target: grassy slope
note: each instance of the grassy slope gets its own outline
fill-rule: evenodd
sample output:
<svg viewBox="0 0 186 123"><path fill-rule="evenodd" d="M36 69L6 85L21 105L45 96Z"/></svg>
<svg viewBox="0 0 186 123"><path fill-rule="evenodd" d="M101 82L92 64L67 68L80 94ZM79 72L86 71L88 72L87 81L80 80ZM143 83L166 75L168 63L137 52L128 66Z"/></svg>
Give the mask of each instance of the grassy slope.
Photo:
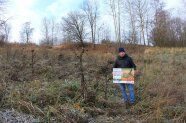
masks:
<svg viewBox="0 0 186 123"><path fill-rule="evenodd" d="M30 113L42 118L45 121L51 121L52 117L57 121L68 121L78 120L77 116L72 117L68 117L69 110L76 110L80 119L87 113L94 117L101 122L125 122L123 121L132 122L140 121L147 122L174 121L181 122L186 116L185 102L186 78L185 74L186 62L186 48L168 48L146 47L125 46L127 50L128 54L132 56L142 75L136 79L135 89L136 89L137 104L130 108L129 115L121 103L117 103L121 95L118 86L112 83L112 77L111 72L112 62L115 58L115 48L111 45L102 45L93 50L87 48L84 58L85 79L86 79L89 91L90 99L87 101L82 100L79 96L80 81L78 71L78 60L75 56L72 47L56 47L51 49L30 47L21 47L17 46L0 49L0 57L1 61L0 66L0 72L1 82L0 86L1 94L1 108L13 108L21 112ZM105 75L108 75L108 100L104 100ZM32 61L32 49L34 49L33 63Z"/></svg>

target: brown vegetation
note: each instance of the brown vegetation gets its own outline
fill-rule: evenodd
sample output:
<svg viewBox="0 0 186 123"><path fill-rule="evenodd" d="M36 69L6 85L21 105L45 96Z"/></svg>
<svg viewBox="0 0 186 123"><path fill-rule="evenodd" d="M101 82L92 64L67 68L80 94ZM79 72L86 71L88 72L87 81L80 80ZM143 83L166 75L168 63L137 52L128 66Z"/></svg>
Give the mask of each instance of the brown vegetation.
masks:
<svg viewBox="0 0 186 123"><path fill-rule="evenodd" d="M129 45L125 45L127 53L131 55L133 58L141 75L136 78L135 89L137 101L136 105L131 107L127 111L120 101L121 94L118 86L112 83L112 64L116 55L116 48L114 45L96 45L96 49L92 49L91 45L85 45L85 53L83 56L83 67L85 80L87 84L87 98L83 99L81 96L81 90L80 86L81 80L79 68L77 66L79 62L72 50L74 46L69 44L51 48L31 46L10 45L8 49L5 47L0 48L0 74L1 82L0 87L1 109L9 109L13 108L17 111L32 114L39 117L40 121L47 122L76 122L87 122L91 117L100 122L134 122L138 121L145 122L183 122L185 119L185 98L186 80L184 71L186 67L186 48L169 48L147 47ZM78 48L76 52L82 52Z"/></svg>

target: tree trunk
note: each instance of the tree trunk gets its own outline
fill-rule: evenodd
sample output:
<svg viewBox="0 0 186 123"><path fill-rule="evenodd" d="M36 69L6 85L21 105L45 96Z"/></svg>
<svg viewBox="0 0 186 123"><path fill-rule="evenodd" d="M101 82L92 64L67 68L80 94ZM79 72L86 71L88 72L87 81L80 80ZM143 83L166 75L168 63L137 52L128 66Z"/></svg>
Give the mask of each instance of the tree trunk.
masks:
<svg viewBox="0 0 186 123"><path fill-rule="evenodd" d="M118 41L120 47L121 45L121 29L120 25L121 27L120 20L120 0L116 1L118 2Z"/></svg>
<svg viewBox="0 0 186 123"><path fill-rule="evenodd" d="M95 46L95 39L94 36L95 38L94 33L94 29L92 25L91 27L91 31L92 43L92 47L94 50Z"/></svg>
<svg viewBox="0 0 186 123"><path fill-rule="evenodd" d="M79 58L80 62L80 66L79 70L80 68L81 82L81 91L83 95L83 98L86 99L87 92L87 88L86 83L84 77L83 64L83 57L84 51L84 47L82 47L82 50Z"/></svg>
<svg viewBox="0 0 186 123"><path fill-rule="evenodd" d="M142 28L142 35L144 43L145 46L146 44L144 31L144 25Z"/></svg>

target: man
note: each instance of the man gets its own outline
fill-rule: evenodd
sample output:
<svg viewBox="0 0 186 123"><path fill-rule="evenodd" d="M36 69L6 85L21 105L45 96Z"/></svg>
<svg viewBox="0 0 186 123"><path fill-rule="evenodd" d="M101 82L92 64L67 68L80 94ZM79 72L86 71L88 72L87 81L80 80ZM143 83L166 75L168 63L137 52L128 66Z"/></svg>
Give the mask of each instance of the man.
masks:
<svg viewBox="0 0 186 123"><path fill-rule="evenodd" d="M136 70L136 66L133 61L132 58L127 55L124 48L119 48L118 52L119 52L117 59L116 59L114 64L113 67L114 68L134 68L134 70ZM120 83L119 84L122 94L122 98L124 99L122 99L127 105L128 103L132 105L136 102L135 101L134 88L134 84L130 84ZM129 99L126 91L126 88L128 88L129 94Z"/></svg>

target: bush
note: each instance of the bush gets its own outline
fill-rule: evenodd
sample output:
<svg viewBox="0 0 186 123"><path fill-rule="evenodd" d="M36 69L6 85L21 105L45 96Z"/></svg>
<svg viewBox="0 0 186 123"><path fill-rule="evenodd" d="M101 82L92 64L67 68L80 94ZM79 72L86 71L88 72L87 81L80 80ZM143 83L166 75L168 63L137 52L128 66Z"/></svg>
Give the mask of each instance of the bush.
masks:
<svg viewBox="0 0 186 123"><path fill-rule="evenodd" d="M108 44L112 42L108 39L104 39L100 42L103 44Z"/></svg>
<svg viewBox="0 0 186 123"><path fill-rule="evenodd" d="M73 82L68 82L58 81L50 82L32 81L33 82L24 83L20 83L15 85L10 92L10 94L6 95L7 100L6 101L6 105L8 105L12 107L17 109L19 106L19 102L21 101L30 102L41 108L44 108L49 105L62 104L63 104L70 101L76 96L80 86L78 82L71 81Z"/></svg>

